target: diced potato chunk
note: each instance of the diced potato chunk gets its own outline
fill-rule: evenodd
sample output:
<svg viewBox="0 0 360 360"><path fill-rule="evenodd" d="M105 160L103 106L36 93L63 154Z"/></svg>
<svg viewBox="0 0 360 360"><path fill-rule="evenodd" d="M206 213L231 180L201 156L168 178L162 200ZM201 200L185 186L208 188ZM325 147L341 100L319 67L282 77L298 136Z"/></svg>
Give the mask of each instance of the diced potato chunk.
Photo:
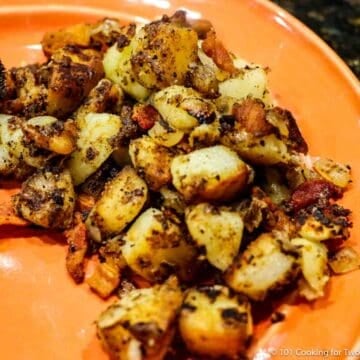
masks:
<svg viewBox="0 0 360 360"><path fill-rule="evenodd" d="M295 276L297 272L297 265L294 257L283 252L281 248L280 241L276 239L272 234L267 233L261 235L251 243L241 256L237 259L229 270L226 275L226 282L231 288L248 296L254 300L264 300L269 291L278 289L289 283Z"/></svg>
<svg viewBox="0 0 360 360"><path fill-rule="evenodd" d="M116 44L109 48L105 54L103 61L104 69L106 77L111 80L115 83L121 86L124 91L134 98L139 101L143 101L147 99L150 95L151 91L144 87L135 79L130 60L132 53L133 41L129 45L121 49L118 48L117 44Z"/></svg>
<svg viewBox="0 0 360 360"><path fill-rule="evenodd" d="M194 259L195 254L195 250L192 245L188 244L184 235L179 225L163 212L154 208L150 208L141 214L128 231L124 238L124 244L122 248L122 253L129 267L135 272L151 282L161 281L165 277L171 272L175 271L183 278L187 277L188 268Z"/></svg>
<svg viewBox="0 0 360 360"><path fill-rule="evenodd" d="M129 152L133 164L138 173L144 177L150 189L156 191L171 181L170 165L173 157L169 150L165 147L159 145L147 136L146 136L130 141Z"/></svg>
<svg viewBox="0 0 360 360"><path fill-rule="evenodd" d="M220 83L219 84L219 90L221 95L231 97L239 100L251 96L251 97L266 100L267 90L267 75L265 69L258 67L253 68L248 68L250 69L243 68L239 75L237 77L228 79Z"/></svg>
<svg viewBox="0 0 360 360"><path fill-rule="evenodd" d="M305 223L301 227L299 233L301 237L309 240L318 241L322 241L337 237L339 235L341 236L343 230L342 226L335 223L323 224L312 216L311 216L306 219Z"/></svg>
<svg viewBox="0 0 360 360"><path fill-rule="evenodd" d="M182 139L184 135L182 131L172 128L167 122L163 121L159 121L154 124L154 126L148 131L148 135L156 142L160 145L167 147L172 147L179 143Z"/></svg>
<svg viewBox="0 0 360 360"><path fill-rule="evenodd" d="M227 287L217 285L189 290L185 297L179 319L179 327L181 335L186 344L187 348L191 351L209 358L224 358L236 358L244 352L247 343L252 333L252 320L250 310L250 305L245 297L232 294Z"/></svg>
<svg viewBox="0 0 360 360"><path fill-rule="evenodd" d="M79 129L77 144L77 150L73 152L69 160L68 165L76 186L82 183L101 166L101 165L111 154L114 148L111 143L111 139L118 133L122 125L121 120L119 116L105 113L98 114L92 113L88 113L83 120L77 122Z"/></svg>
<svg viewBox="0 0 360 360"><path fill-rule="evenodd" d="M205 255L209 262L214 266L223 271L229 267L233 261L239 250L244 226L242 219L239 213L227 209L223 207L219 207L206 203L202 203L195 206L190 207L186 209L186 223L190 233L195 242L200 246L205 248Z"/></svg>
<svg viewBox="0 0 360 360"><path fill-rule="evenodd" d="M1 115L0 118L0 135L1 143L5 148L3 151L4 156L15 165L21 159L25 164L39 169L43 168L50 155L49 151L41 150L33 144L28 142L24 133L21 127L22 120L13 116Z"/></svg>
<svg viewBox="0 0 360 360"><path fill-rule="evenodd" d="M171 165L171 171L173 180L173 184L178 191L184 196L186 200L198 199L209 200L223 200L231 198L246 186L249 178L249 170L247 165L238 157L236 153L224 146L219 145L194 151L188 154L175 157Z"/></svg>
<svg viewBox="0 0 360 360"><path fill-rule="evenodd" d="M332 256L329 261L329 265L335 274L341 274L360 269L360 256L353 248L345 246L343 247Z"/></svg>
<svg viewBox="0 0 360 360"><path fill-rule="evenodd" d="M42 227L47 228L63 229L72 224L75 201L75 194L74 189L69 171L56 168L51 170L47 169L39 170L26 180L22 185L21 192L14 197L14 206L17 213L27 220Z"/></svg>
<svg viewBox="0 0 360 360"><path fill-rule="evenodd" d="M343 164L338 163L330 159L320 158L315 161L313 166L316 171L324 178L328 181L339 187L344 188L348 186L351 181L351 171L350 167Z"/></svg>
<svg viewBox="0 0 360 360"><path fill-rule="evenodd" d="M273 134L260 137L255 137L245 131L234 131L226 134L220 138L220 142L224 145L227 146L235 151L245 160L251 164L262 165L274 165L280 163L288 163L290 158L286 144L281 140L279 139Z"/></svg>
<svg viewBox="0 0 360 360"><path fill-rule="evenodd" d="M327 263L328 259L327 254L327 247L322 243L300 238L291 239L292 244L298 247L300 255L300 264L303 276L306 282L312 290L312 294L299 291L304 296L309 300L313 300L324 295L325 286L329 279Z"/></svg>
<svg viewBox="0 0 360 360"><path fill-rule="evenodd" d="M149 288L132 290L124 295L116 302L103 312L97 322L97 332L104 347L114 360L159 360L163 359L174 334L173 324L178 310L181 305L183 296L176 278L170 278L166 283Z"/></svg>
<svg viewBox="0 0 360 360"><path fill-rule="evenodd" d="M104 191L87 218L86 223L90 236L96 241L101 241L111 236L119 233L139 214L147 199L147 186L143 179L141 179L133 168L127 166L113 179L106 184Z"/></svg>
<svg viewBox="0 0 360 360"><path fill-rule="evenodd" d="M190 63L195 62L197 58L197 34L193 29L186 27L182 27L170 22L161 21L157 21L144 26L137 33L133 41L134 42L131 60L132 68L136 78L144 87L151 89L161 89L174 84L183 84Z"/></svg>
<svg viewBox="0 0 360 360"><path fill-rule="evenodd" d="M211 102L202 98L200 94L191 88L187 88L182 86L174 85L158 92L153 96L152 101L153 106L156 108L163 118L171 127L184 132L190 132L195 127L201 123L210 123L216 119L215 107Z"/></svg>

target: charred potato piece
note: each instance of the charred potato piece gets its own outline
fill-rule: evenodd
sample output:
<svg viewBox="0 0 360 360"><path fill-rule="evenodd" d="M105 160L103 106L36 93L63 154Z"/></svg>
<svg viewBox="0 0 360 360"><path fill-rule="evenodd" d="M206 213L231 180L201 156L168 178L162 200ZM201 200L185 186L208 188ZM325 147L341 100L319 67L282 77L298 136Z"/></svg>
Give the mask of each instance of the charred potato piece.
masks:
<svg viewBox="0 0 360 360"><path fill-rule="evenodd" d="M194 151L186 155L179 155L174 158L171 165L171 171L173 180L173 184L178 191L184 196L186 200L198 199L209 200L223 200L230 199L239 192L244 189L248 182L249 178L249 167L238 157L236 153L222 145L210 147Z"/></svg>
<svg viewBox="0 0 360 360"><path fill-rule="evenodd" d="M175 320L178 309L180 308L183 296L176 278L172 277L166 283L149 288L143 289L135 289L128 292L101 314L97 322L97 332L104 347L113 359L120 360L162 360L173 337L174 331L173 325Z"/></svg>
<svg viewBox="0 0 360 360"><path fill-rule="evenodd" d="M148 191L146 183L139 177L134 169L127 166L120 171L116 177L106 184L104 191L87 218L86 223L89 233L92 239L99 242L119 233L139 214L147 199L147 195Z"/></svg>
<svg viewBox="0 0 360 360"><path fill-rule="evenodd" d="M275 107L267 111L266 120L274 126L277 130L280 137L284 142L287 146L290 151L297 153L301 153L306 154L308 151L308 146L303 137L298 126L296 121L291 112L285 109L279 107Z"/></svg>
<svg viewBox="0 0 360 360"><path fill-rule="evenodd" d="M344 224L336 224L336 222L326 221L326 223L323 223L317 219L313 216L308 216L299 229L299 235L303 238L314 241L322 241L331 239L336 238L342 238L344 228Z"/></svg>
<svg viewBox="0 0 360 360"><path fill-rule="evenodd" d="M282 249L281 242L268 232L261 235L253 241L228 270L225 277L226 283L233 289L246 295L253 300L263 300L270 291L282 288L295 278L297 271L297 266L295 258L291 255L285 253Z"/></svg>
<svg viewBox="0 0 360 360"><path fill-rule="evenodd" d="M253 331L252 320L250 309L250 305L246 298L232 293L227 287L218 285L202 287L196 289L190 289L186 294L179 317L179 325L180 333L188 349L193 352L208 358L222 358L224 357L234 359L244 354L245 350Z"/></svg>
<svg viewBox="0 0 360 360"><path fill-rule="evenodd" d="M167 148L159 145L147 136L146 136L130 141L129 152L133 165L139 174L143 176L150 189L156 191L171 181L170 167L173 156Z"/></svg>
<svg viewBox="0 0 360 360"><path fill-rule="evenodd" d="M308 300L312 300L324 296L324 290L329 278L327 263L328 262L327 249L325 245L321 243L301 238L296 238L291 240L292 245L296 246L300 255L299 261L302 273L307 286L300 288L300 294Z"/></svg>
<svg viewBox="0 0 360 360"><path fill-rule="evenodd" d="M4 78L3 82L2 95L0 98L0 111L12 115L23 116L27 118L46 114L48 99L47 101L48 94L47 83L48 71L46 65L42 67L39 63L16 68L12 68L6 71L4 70L2 75Z"/></svg>
<svg viewBox="0 0 360 360"><path fill-rule="evenodd" d="M215 71L208 65L197 64L191 66L187 76L186 85L192 87L204 96L208 98L216 98L219 94L219 89L218 82Z"/></svg>
<svg viewBox="0 0 360 360"><path fill-rule="evenodd" d="M1 133L0 134L1 142L8 154L10 160L17 164L18 161L34 168L43 168L46 163L52 155L49 151L37 147L33 141L27 137L22 128L24 122L22 119L14 117L3 117L1 123L0 129Z"/></svg>
<svg viewBox="0 0 360 360"><path fill-rule="evenodd" d="M17 213L25 219L35 224L45 228L62 229L69 227L72 222L75 203L75 194L70 172L66 169L56 169L43 169L38 171L24 182L20 193L14 196L14 207Z"/></svg>
<svg viewBox="0 0 360 360"><path fill-rule="evenodd" d="M35 143L39 147L61 155L67 155L75 150L77 131L76 127L73 121L63 122L54 117L48 116L39 116L22 123L22 129L26 135L26 137Z"/></svg>
<svg viewBox="0 0 360 360"><path fill-rule="evenodd" d="M244 225L240 214L223 207L214 206L207 203L203 203L187 208L185 213L187 226L192 237L198 246L205 248L205 256L212 265L224 272L232 263L239 250L242 237L243 229Z"/></svg>
<svg viewBox="0 0 360 360"><path fill-rule="evenodd" d="M132 70L137 80L145 87L149 89L162 89L175 84L183 85L190 63L197 61L197 42L198 40L196 32L190 28L181 26L164 20L156 21L142 27L135 36L133 40L133 46L131 60Z"/></svg>
<svg viewBox="0 0 360 360"><path fill-rule="evenodd" d="M77 122L81 124L85 116L90 113L111 113L116 114L120 112L121 106L123 102L124 93L119 85L113 84L110 80L106 79L101 79L96 86L92 89L87 97L83 103L76 111L74 115L73 115Z"/></svg>
<svg viewBox="0 0 360 360"><path fill-rule="evenodd" d="M49 65L51 74L48 85L47 113L56 117L62 118L67 116L77 109L77 108L104 75L103 65L100 56L96 51L90 50L82 50L78 48L66 47L55 52Z"/></svg>
<svg viewBox="0 0 360 360"><path fill-rule="evenodd" d="M154 208L150 208L143 212L129 229L124 238L124 244L122 248L122 252L128 266L135 272L151 282L155 282L160 281L172 272L176 272L181 277L186 279L190 264L193 262L196 252L193 246L188 243L186 238L179 225L178 220L174 216L170 216L166 213Z"/></svg>
<svg viewBox="0 0 360 360"><path fill-rule="evenodd" d="M185 132L189 132L198 125L204 123L212 123L216 118L216 110L214 105L210 101L203 99L199 93L192 89L183 87L183 86L174 85L156 93L151 100L153 105L168 124L175 129Z"/></svg>
<svg viewBox="0 0 360 360"><path fill-rule="evenodd" d="M72 154L68 162L68 166L72 175L75 185L78 185L82 183L102 165L112 153L115 147L111 142L119 132L122 125L121 120L119 116L105 113L99 114L89 113L81 121L81 119L76 122L79 129L77 144L76 142L77 148Z"/></svg>

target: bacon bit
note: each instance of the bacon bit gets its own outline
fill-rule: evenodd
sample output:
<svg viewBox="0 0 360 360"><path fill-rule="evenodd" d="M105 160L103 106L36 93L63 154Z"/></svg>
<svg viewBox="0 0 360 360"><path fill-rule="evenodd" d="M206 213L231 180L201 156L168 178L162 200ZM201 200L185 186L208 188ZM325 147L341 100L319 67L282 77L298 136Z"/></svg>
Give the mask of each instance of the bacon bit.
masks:
<svg viewBox="0 0 360 360"><path fill-rule="evenodd" d="M254 99L249 98L244 100L241 104L235 103L233 107L232 113L236 120L238 125L243 128L250 133L256 136L262 136L270 134L273 130L273 126L267 122L266 117L266 112L263 104L260 100Z"/></svg>
<svg viewBox="0 0 360 360"><path fill-rule="evenodd" d="M19 226L26 227L24 226L28 226L31 224L29 222L21 218L15 214L12 203L10 202L7 202L0 204L0 226L4 225Z"/></svg>
<svg viewBox="0 0 360 360"><path fill-rule="evenodd" d="M229 53L224 46L221 41L217 40L216 34L213 30L208 32L205 39L202 43L202 49L206 55L213 59L215 63L219 68L232 74L236 74L238 71L234 65L233 61Z"/></svg>
<svg viewBox="0 0 360 360"><path fill-rule="evenodd" d="M160 120L160 116L156 109L150 105L143 105L141 104L134 107L132 115L132 120L136 122L143 130L147 130L153 127L156 121Z"/></svg>
<svg viewBox="0 0 360 360"><path fill-rule="evenodd" d="M77 284L82 282L84 278L85 273L84 269L85 263L85 258L88 247L86 232L86 226L82 220L81 213L77 212L75 215L75 223L74 227L64 232L68 245L68 252L66 258L66 267L69 274L74 280Z"/></svg>
<svg viewBox="0 0 360 360"><path fill-rule="evenodd" d="M113 292L120 284L120 279L121 275L119 266L110 258L105 262L98 264L94 272L91 277L89 277L86 281L90 288L104 299L110 296Z"/></svg>
<svg viewBox="0 0 360 360"><path fill-rule="evenodd" d="M308 206L318 202L321 199L329 200L330 199L337 199L341 198L343 193L342 189L324 180L309 180L301 184L296 188L291 197L290 204L294 211L298 211Z"/></svg>

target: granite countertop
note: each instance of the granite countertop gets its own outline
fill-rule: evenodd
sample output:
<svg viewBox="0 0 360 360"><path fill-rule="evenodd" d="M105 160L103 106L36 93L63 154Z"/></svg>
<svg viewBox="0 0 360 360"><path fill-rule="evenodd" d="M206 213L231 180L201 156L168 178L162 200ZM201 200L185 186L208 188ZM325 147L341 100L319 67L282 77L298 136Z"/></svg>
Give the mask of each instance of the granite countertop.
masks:
<svg viewBox="0 0 360 360"><path fill-rule="evenodd" d="M272 0L287 10L294 15L314 31L337 52L353 71L360 79L360 0Z"/></svg>

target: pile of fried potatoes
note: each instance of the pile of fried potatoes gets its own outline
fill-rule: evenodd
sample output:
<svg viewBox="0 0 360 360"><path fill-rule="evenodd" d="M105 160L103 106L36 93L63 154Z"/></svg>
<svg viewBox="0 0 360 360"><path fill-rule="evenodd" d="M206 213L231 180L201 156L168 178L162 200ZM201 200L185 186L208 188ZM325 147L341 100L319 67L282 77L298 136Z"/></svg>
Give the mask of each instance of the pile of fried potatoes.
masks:
<svg viewBox="0 0 360 360"><path fill-rule="evenodd" d="M359 255L344 242L349 237L350 211L336 203L351 183L350 167L331 160L307 155L308 147L292 114L274 104L268 91L267 69L238 59L225 48L209 21L187 19L183 11L142 26L134 24L122 26L115 19L105 19L94 24L80 24L46 34L41 42L47 62L8 69L0 66L0 178L14 178L22 182L21 191L13 197L13 210L22 226L33 224L43 228L63 230L68 243L66 268L76 283L87 282L93 291L104 298L117 294L120 298L101 314L96 323L99 338L112 359L122 360L148 360L175 359L179 347L200 358L238 359L245 355L253 333L252 303L271 300L273 294L290 289L310 301L324 296L330 275L354 270L360 266ZM87 259L95 256L99 259L93 274L86 274Z"/></svg>

